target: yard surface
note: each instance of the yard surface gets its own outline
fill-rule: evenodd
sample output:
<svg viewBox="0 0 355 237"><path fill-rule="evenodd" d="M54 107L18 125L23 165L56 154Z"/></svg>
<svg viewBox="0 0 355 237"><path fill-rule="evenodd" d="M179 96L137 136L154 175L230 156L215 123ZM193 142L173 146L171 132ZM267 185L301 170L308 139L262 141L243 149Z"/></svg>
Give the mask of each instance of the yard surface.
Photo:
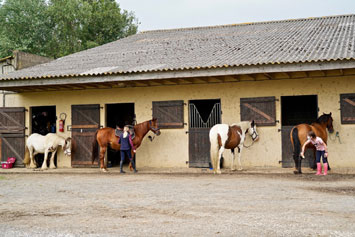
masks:
<svg viewBox="0 0 355 237"><path fill-rule="evenodd" d="M46 172L0 173L0 236L355 236L355 174L332 173L326 177L316 177L311 172L298 176L289 173L265 173L237 172L219 175L204 173L168 174L164 173L156 174L143 173L122 175L117 172L101 173L97 172L87 173L58 173L47 171Z"/></svg>

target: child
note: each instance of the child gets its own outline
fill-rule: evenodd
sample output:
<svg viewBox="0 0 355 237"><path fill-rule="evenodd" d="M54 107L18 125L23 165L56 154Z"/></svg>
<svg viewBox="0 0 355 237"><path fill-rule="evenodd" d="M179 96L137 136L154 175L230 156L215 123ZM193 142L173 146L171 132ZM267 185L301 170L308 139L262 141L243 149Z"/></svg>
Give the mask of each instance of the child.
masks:
<svg viewBox="0 0 355 237"><path fill-rule="evenodd" d="M306 146L310 143L312 143L316 148L316 157L317 167L317 171L316 175L321 175L322 169L320 161L321 156L323 159L324 172L323 175L327 175L328 167L327 156L328 158L327 146L323 140L319 137L317 137L313 131L309 131L311 132L308 132L308 139L304 144L302 148L301 154L300 154L303 159L304 157L304 151Z"/></svg>
<svg viewBox="0 0 355 237"><path fill-rule="evenodd" d="M123 163L125 159L126 154L130 160L131 163L135 173L137 172L134 161L132 158L131 153L131 149L133 149L133 152L136 153L135 147L134 147L132 139L130 134L129 133L129 127L127 126L124 127L124 132L120 135L119 142L120 145L121 143L120 150L121 157L120 166L120 173L125 173L123 170Z"/></svg>

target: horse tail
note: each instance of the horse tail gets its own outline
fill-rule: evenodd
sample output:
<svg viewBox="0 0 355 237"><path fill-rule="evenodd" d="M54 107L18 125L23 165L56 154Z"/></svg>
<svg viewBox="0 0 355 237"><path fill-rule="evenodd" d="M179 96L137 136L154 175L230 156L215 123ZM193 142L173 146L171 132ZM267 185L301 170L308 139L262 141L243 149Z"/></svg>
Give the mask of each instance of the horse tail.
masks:
<svg viewBox="0 0 355 237"><path fill-rule="evenodd" d="M23 162L25 166L26 164L26 166L30 164L30 157L29 150L26 144L25 149L25 156Z"/></svg>
<svg viewBox="0 0 355 237"><path fill-rule="evenodd" d="M98 155L98 146L97 135L99 130L98 129L95 133L94 138L92 145L92 162L93 164L95 160Z"/></svg>
<svg viewBox="0 0 355 237"><path fill-rule="evenodd" d="M293 148L293 156L295 157L300 155L301 147L300 141L298 135L298 128L296 127L294 127L291 132L291 141Z"/></svg>
<svg viewBox="0 0 355 237"><path fill-rule="evenodd" d="M294 127L291 131L290 137L293 148L293 158L295 162L295 174L300 174L301 172L301 164L302 160L300 157L301 145L298 134L298 128L296 127Z"/></svg>
<svg viewBox="0 0 355 237"><path fill-rule="evenodd" d="M219 150L218 133L212 128L210 131L209 135L210 141L210 157L213 170L215 171L217 170L218 160Z"/></svg>

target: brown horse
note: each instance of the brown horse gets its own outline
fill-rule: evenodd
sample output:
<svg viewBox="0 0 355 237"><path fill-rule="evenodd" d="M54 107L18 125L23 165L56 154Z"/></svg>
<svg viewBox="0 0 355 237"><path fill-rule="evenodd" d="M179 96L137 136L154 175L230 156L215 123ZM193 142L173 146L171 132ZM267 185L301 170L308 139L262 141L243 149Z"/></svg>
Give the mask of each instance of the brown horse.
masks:
<svg viewBox="0 0 355 237"><path fill-rule="evenodd" d="M328 114L323 113L316 121L310 125L308 124L300 124L293 127L290 133L290 139L293 146L293 156L295 163L295 169L294 174L300 174L302 173L301 169L301 165L302 159L300 156L301 149L303 145L307 140L307 136L308 132L312 130L318 138L319 136L327 145L327 139L328 137L327 132L327 128L330 134L334 132L333 125L333 120L331 116L332 113ZM305 149L313 149L315 155L316 148L310 143L306 147Z"/></svg>
<svg viewBox="0 0 355 237"><path fill-rule="evenodd" d="M107 172L106 162L104 162L105 153L109 145L111 149L118 151L120 148L120 144L118 144L118 138L115 134L115 128L106 127L98 130L95 134L95 139L93 143L92 158L92 163L96 159L98 148L98 144L100 147L100 152L99 156L100 162L100 170L106 172ZM158 136L160 135L160 130L158 127L156 118L138 124L134 126L135 136L133 140L133 144L136 149L140 146L143 139L146 134L151 131ZM134 154L132 149L132 158Z"/></svg>

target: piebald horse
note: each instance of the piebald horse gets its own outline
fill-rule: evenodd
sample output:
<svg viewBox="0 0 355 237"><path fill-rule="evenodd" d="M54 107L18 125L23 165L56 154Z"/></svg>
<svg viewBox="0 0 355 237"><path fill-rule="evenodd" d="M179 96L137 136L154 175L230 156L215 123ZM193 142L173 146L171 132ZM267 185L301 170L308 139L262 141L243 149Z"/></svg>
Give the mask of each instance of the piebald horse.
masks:
<svg viewBox="0 0 355 237"><path fill-rule="evenodd" d="M238 147L238 157L239 169L237 170L242 170L241 159L241 153L247 132L252 138L253 142L258 140L259 136L257 132L256 127L254 120L251 122L247 121L238 123L239 124L233 124L230 126L227 124L217 124L212 127L209 134L210 142L211 146L210 151L211 162L213 167L214 173L221 174L220 165L220 160L225 149L231 149L233 156L231 166L231 170L234 170L234 164L235 156L234 149Z"/></svg>
<svg viewBox="0 0 355 237"><path fill-rule="evenodd" d="M99 159L100 161L100 171L107 172L106 162L104 161L105 157L105 153L108 147L108 146L112 149L117 151L120 150L120 145L118 142L118 138L115 134L115 129L107 127L100 129L95 133L95 139L93 143L92 150L92 163L96 159L98 148L98 144L100 147ZM138 124L134 126L135 136L133 140L133 144L136 149L140 146L143 139L146 134L151 130L155 135L160 136L160 130L158 127L157 118L152 119ZM134 155L133 150L131 150L132 154L132 158Z"/></svg>
<svg viewBox="0 0 355 237"><path fill-rule="evenodd" d="M308 124L300 124L293 127L290 133L290 138L293 148L293 156L295 163L295 169L294 174L302 174L301 167L302 160L300 156L301 149L303 145L307 140L307 135L309 131L314 131L317 137L320 137L327 145L327 137L328 139L327 128L330 134L334 132L333 124L332 113L327 114L323 113L316 121L310 125ZM314 159L315 155L316 148L311 143L306 146L306 149L313 149L314 153Z"/></svg>
<svg viewBox="0 0 355 237"><path fill-rule="evenodd" d="M26 142L25 154L25 158L23 162L28 168L37 168L37 165L34 156L39 153L44 154L44 160L41 169L48 169L47 165L48 153L52 152L50 159L50 168L55 169L56 167L54 163L54 157L56 153L59 146L61 146L63 150L65 155L70 156L71 154L71 138L64 138L58 135L53 133L49 133L44 136L36 133L32 133L28 138Z"/></svg>

